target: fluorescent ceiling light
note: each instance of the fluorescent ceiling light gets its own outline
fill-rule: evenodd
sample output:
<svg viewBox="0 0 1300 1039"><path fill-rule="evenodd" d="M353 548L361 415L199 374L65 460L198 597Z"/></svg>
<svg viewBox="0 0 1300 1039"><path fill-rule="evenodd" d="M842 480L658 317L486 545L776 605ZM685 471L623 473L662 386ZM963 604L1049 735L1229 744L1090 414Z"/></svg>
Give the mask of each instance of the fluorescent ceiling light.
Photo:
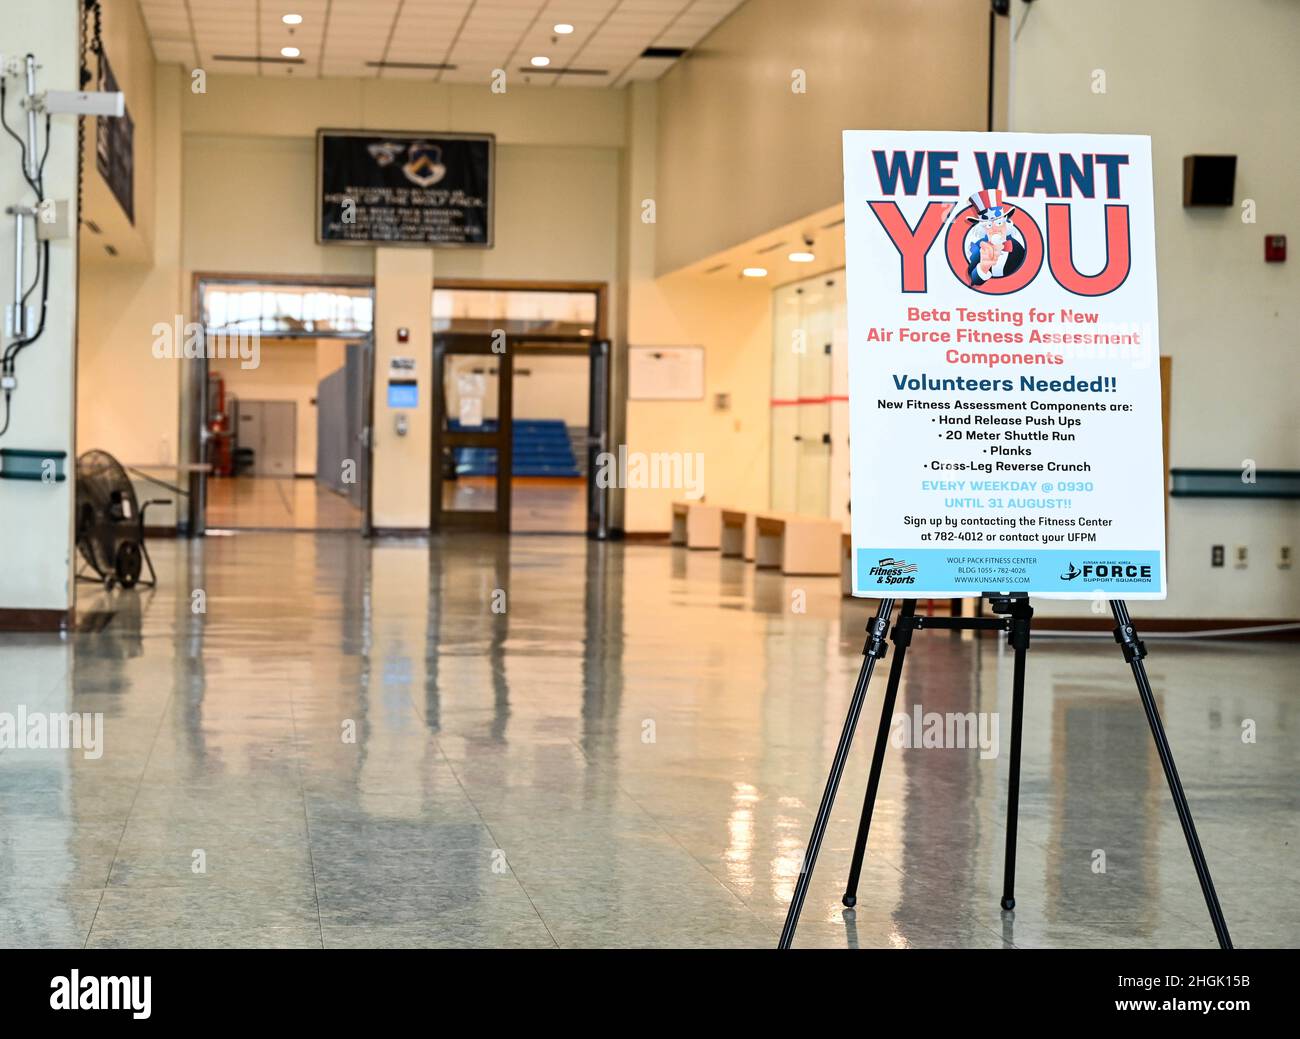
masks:
<svg viewBox="0 0 1300 1039"><path fill-rule="evenodd" d="M300 51L297 47L287 46L281 48L280 53L283 57L292 58L300 57Z"/></svg>
<svg viewBox="0 0 1300 1039"><path fill-rule="evenodd" d="M282 22L287 25L297 25L302 23L303 19L302 15L290 13L282 16Z"/></svg>
<svg viewBox="0 0 1300 1039"><path fill-rule="evenodd" d="M767 269L760 267L747 267L742 270L742 275L746 277L757 278L766 277L768 273Z"/></svg>
<svg viewBox="0 0 1300 1039"><path fill-rule="evenodd" d="M810 263L815 261L815 254L809 251L797 251L788 254L788 260L797 263Z"/></svg>
<svg viewBox="0 0 1300 1039"><path fill-rule="evenodd" d="M545 56L538 55L531 58L530 64L535 67L547 67L550 63L550 58Z"/></svg>
<svg viewBox="0 0 1300 1039"><path fill-rule="evenodd" d="M553 26L553 30L556 34L563 35L573 34L574 30L574 25L567 23L558 23Z"/></svg>

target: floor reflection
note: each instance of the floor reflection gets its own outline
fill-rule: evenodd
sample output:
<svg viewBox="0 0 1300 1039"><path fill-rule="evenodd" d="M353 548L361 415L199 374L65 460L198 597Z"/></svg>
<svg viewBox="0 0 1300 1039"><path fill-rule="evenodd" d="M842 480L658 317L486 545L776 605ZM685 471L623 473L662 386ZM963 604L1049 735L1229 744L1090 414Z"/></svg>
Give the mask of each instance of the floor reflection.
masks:
<svg viewBox="0 0 1300 1039"><path fill-rule="evenodd" d="M849 698L872 604L841 601L837 580L788 578L713 554L565 538L475 536L367 541L345 535L252 533L154 545L160 587L131 594L81 588L81 629L67 638L0 635L0 714L84 712L104 718L105 753L10 747L0 750L0 944L66 946L774 946ZM889 747L856 912L840 906L885 679L874 682L799 931L798 944L840 947L1210 945L1214 938L1133 686L1113 644L1036 640L1029 656L1016 913L999 911L1010 720L1010 653L995 639L926 631L913 640L897 710L998 719L1001 752L985 760L977 749ZM1241 945L1295 945L1300 938L1295 677L1300 650L1284 645L1152 643L1151 675L1234 938Z"/></svg>

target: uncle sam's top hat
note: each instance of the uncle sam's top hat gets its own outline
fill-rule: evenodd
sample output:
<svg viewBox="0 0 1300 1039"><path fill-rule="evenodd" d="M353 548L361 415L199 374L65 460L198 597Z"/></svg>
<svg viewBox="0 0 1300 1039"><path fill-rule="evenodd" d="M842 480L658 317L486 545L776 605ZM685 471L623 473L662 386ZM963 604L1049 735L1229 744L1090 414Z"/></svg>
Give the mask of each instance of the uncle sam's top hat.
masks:
<svg viewBox="0 0 1300 1039"><path fill-rule="evenodd" d="M967 216L968 221L986 223L1000 219L1010 219L1015 212L1015 208L1006 203L1001 189L994 188L977 191L969 196L971 204L977 212L979 216Z"/></svg>

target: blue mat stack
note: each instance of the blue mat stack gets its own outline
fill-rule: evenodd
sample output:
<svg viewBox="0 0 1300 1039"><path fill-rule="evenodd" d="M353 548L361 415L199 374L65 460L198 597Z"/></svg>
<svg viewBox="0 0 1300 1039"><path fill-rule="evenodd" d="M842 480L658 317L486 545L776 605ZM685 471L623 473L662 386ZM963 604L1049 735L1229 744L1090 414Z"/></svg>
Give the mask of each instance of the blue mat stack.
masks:
<svg viewBox="0 0 1300 1039"><path fill-rule="evenodd" d="M574 457L566 426L562 420L515 420L512 427L513 475L517 477L577 477L581 475ZM459 476L496 476L496 453L490 448L459 447L455 449L456 471ZM489 432L498 428L495 420L485 421L481 427L463 427L457 420L449 420L449 430L458 431L468 428Z"/></svg>

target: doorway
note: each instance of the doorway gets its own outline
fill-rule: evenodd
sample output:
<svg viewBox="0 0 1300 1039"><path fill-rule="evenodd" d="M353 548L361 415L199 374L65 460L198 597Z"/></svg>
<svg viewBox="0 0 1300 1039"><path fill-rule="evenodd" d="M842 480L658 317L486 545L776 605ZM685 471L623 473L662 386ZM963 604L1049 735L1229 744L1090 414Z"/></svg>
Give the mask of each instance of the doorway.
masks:
<svg viewBox="0 0 1300 1039"><path fill-rule="evenodd" d="M600 540L608 536L608 493L595 478L599 456L608 445L608 340L569 335L440 332L434 335L434 383L432 529L472 529L523 534L583 534Z"/></svg>
<svg viewBox="0 0 1300 1039"><path fill-rule="evenodd" d="M188 446L191 477L184 529L193 534L233 530L368 531L373 295L370 283L340 279L242 278L195 276L195 307L204 333L205 355L189 362L182 418Z"/></svg>
<svg viewBox="0 0 1300 1039"><path fill-rule="evenodd" d="M534 533L608 535L608 491L589 478L609 440L609 344L606 335L605 283L444 279L431 287L435 359L432 529L461 527ZM231 390L228 382L247 378L240 360L197 358L187 365L182 403L182 466L189 474L189 494L179 532L199 536L212 529L358 530L371 535L370 506L374 288L369 279L343 277L194 275L194 308L210 341L258 340L261 363L287 359L289 346L310 344L344 358L316 381L314 395L296 399L297 457L315 451L310 482L306 462L293 478L255 473L258 446L239 440L241 405L294 399L293 394ZM303 427L305 408L316 420L314 430ZM236 375L217 370L234 363Z"/></svg>

